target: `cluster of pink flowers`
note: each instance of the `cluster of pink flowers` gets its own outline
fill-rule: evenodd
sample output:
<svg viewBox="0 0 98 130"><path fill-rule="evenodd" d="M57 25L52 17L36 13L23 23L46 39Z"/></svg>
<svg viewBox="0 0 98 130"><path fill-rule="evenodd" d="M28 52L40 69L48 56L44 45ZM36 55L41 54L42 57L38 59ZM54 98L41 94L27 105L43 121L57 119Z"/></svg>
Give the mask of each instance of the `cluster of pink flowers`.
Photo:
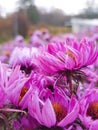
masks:
<svg viewBox="0 0 98 130"><path fill-rule="evenodd" d="M56 36L50 36L49 31L45 29L44 33L38 30L32 33L29 43L25 43L23 36L18 36L12 41L0 47L1 51L0 60L0 130L98 130L98 44L94 34L90 37L82 37L80 41L79 35L68 34L64 34ZM96 32L96 36L98 35Z"/></svg>

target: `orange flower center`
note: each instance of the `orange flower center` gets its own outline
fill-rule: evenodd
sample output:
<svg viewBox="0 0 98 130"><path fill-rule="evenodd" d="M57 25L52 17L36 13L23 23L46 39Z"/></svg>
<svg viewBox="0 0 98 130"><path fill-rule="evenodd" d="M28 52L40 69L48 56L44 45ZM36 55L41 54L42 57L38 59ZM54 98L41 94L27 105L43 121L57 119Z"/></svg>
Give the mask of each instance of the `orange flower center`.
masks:
<svg viewBox="0 0 98 130"><path fill-rule="evenodd" d="M10 51L6 51L5 54L6 56L10 56L11 54L11 52Z"/></svg>
<svg viewBox="0 0 98 130"><path fill-rule="evenodd" d="M75 63L76 61L74 54L71 52L67 52L65 53L74 60Z"/></svg>
<svg viewBox="0 0 98 130"><path fill-rule="evenodd" d="M95 102L91 102L88 107L87 111L87 115L92 117L92 119L95 119L93 120L98 119L98 101L93 101Z"/></svg>
<svg viewBox="0 0 98 130"><path fill-rule="evenodd" d="M53 103L53 107L56 115L56 119L58 123L60 121L67 115L67 111L65 107L59 103Z"/></svg>
<svg viewBox="0 0 98 130"><path fill-rule="evenodd" d="M27 93L28 89L27 87L23 87L20 94L19 101L20 102L26 93Z"/></svg>

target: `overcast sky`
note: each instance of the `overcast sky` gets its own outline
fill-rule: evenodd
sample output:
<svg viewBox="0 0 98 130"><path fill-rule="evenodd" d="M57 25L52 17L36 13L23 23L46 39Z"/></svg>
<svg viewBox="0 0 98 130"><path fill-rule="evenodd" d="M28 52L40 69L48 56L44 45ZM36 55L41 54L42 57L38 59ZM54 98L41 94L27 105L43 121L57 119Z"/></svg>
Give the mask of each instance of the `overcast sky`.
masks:
<svg viewBox="0 0 98 130"><path fill-rule="evenodd" d="M85 4L87 0L35 0L35 2L36 6L43 7L44 7L48 10L49 10L53 7L57 8L62 9L65 13L70 14L72 13L73 14L77 13L86 6L85 5ZM3 7L0 9L3 14L5 14L5 13L14 11L16 7L16 1L18 0L0 0L0 7ZM98 0L95 0L97 1L98 1Z"/></svg>

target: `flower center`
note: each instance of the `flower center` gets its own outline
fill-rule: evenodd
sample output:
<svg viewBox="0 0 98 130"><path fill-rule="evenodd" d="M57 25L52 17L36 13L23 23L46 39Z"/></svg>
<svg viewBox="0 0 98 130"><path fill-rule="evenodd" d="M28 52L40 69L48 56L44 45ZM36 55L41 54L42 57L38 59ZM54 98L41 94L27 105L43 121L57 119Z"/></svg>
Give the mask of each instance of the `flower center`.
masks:
<svg viewBox="0 0 98 130"><path fill-rule="evenodd" d="M92 119L95 119L93 120L98 119L98 101L93 101L95 102L91 102L88 107L87 111L87 115L92 117Z"/></svg>
<svg viewBox="0 0 98 130"><path fill-rule="evenodd" d="M33 67L31 66L27 66L27 67L24 65L22 65L20 69L21 70L25 72L25 73L29 75L33 69Z"/></svg>
<svg viewBox="0 0 98 130"><path fill-rule="evenodd" d="M71 52L66 52L67 55L72 58L75 63L76 63L76 60L74 54Z"/></svg>
<svg viewBox="0 0 98 130"><path fill-rule="evenodd" d="M7 51L6 50L5 55L9 57L11 54L11 52L9 51Z"/></svg>
<svg viewBox="0 0 98 130"><path fill-rule="evenodd" d="M53 103L53 107L56 115L56 119L58 123L60 121L67 115L67 111L65 107L59 103Z"/></svg>
<svg viewBox="0 0 98 130"><path fill-rule="evenodd" d="M20 94L19 101L20 102L26 93L27 93L28 89L29 88L23 87Z"/></svg>
<svg viewBox="0 0 98 130"><path fill-rule="evenodd" d="M46 89L47 88L53 92L54 92L54 88L53 85L49 84L50 85L46 85Z"/></svg>

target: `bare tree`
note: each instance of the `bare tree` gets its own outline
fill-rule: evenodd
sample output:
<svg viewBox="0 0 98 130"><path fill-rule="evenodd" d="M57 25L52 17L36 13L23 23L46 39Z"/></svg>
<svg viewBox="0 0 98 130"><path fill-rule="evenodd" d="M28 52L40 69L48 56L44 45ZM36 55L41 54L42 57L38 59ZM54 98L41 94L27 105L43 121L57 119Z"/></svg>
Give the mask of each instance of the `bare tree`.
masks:
<svg viewBox="0 0 98 130"><path fill-rule="evenodd" d="M87 8L93 8L95 4L95 0L86 0L86 4Z"/></svg>

